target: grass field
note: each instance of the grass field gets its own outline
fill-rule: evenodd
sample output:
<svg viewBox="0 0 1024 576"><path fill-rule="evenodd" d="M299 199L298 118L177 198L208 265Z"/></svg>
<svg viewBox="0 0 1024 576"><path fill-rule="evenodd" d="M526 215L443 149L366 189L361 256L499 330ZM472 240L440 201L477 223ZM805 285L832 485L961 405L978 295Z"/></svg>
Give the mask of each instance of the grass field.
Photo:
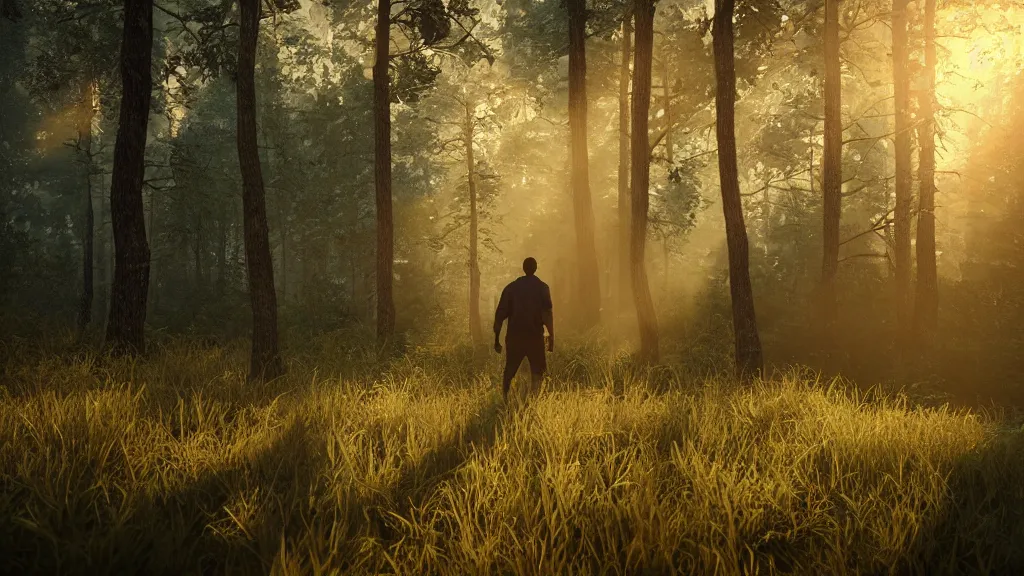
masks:
<svg viewBox="0 0 1024 576"><path fill-rule="evenodd" d="M0 571L15 574L249 574L772 574L1024 574L1024 427L1015 415L918 406L906 397L850 392L843 385L793 376L744 387L722 379L699 379L669 370L643 371L580 347L559 352L546 389L505 406L496 390L497 359L475 359L464 350L416 350L379 366L368 352L343 347L326 337L289 356L289 375L266 385L245 384L246 349L168 343L136 362L7 342L0 403Z"/></svg>

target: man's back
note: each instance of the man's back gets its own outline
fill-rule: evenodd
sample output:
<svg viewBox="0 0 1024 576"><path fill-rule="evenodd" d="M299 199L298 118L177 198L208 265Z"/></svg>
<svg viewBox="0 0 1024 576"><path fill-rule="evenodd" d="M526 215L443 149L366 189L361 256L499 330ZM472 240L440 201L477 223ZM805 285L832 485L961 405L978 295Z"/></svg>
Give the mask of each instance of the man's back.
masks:
<svg viewBox="0 0 1024 576"><path fill-rule="evenodd" d="M496 330L500 330L501 322L508 319L508 328L506 338L543 338L546 315L550 315L552 305L549 287L536 276L529 275L520 277L506 286L502 293L495 319Z"/></svg>

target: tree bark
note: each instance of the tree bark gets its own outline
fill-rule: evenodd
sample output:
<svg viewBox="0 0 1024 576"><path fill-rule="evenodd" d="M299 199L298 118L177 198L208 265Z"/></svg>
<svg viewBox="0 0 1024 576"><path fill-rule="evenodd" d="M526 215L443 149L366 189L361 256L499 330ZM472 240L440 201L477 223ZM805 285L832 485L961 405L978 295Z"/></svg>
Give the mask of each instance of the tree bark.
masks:
<svg viewBox="0 0 1024 576"><path fill-rule="evenodd" d="M673 128L673 120L671 103L672 99L671 82L671 77L668 58L671 51L666 49L662 56L662 74L664 105L665 127L664 146L669 169L673 169L674 161Z"/></svg>
<svg viewBox="0 0 1024 576"><path fill-rule="evenodd" d="M815 191L815 176L814 172L815 164L814 143L815 131L815 127L812 125L809 132L809 161L808 165L809 183L809 192L812 198Z"/></svg>
<svg viewBox="0 0 1024 576"><path fill-rule="evenodd" d="M914 325L919 334L926 334L933 331L937 324L938 302L935 226L935 119L934 115L936 54L935 30L936 0L925 0L925 66L924 70L925 82L924 93L920 100L921 126L919 131L920 149L919 169L920 173L920 201L917 234L917 278Z"/></svg>
<svg viewBox="0 0 1024 576"><path fill-rule="evenodd" d="M237 77L237 144L243 187L243 218L245 253L253 320L251 359L249 380L273 379L283 374L284 368L279 354L278 339L277 306L265 200L265 193L258 149L254 76L260 13L260 0L239 0L239 39Z"/></svg>
<svg viewBox="0 0 1024 576"><path fill-rule="evenodd" d="M94 103L95 82L90 81L83 85L80 104L81 108L78 124L79 150L83 157L85 184L82 245L83 249L82 292L79 304L78 325L79 332L83 334L91 322L94 296L94 232L95 228L92 189L92 126L96 111Z"/></svg>
<svg viewBox="0 0 1024 576"><path fill-rule="evenodd" d="M618 281L619 293L619 310L626 310L630 291L630 239L631 235L630 202L630 175L629 170L630 158L630 61L632 54L632 16L630 12L625 18L622 24L621 59L619 74L619 149L618 182L619 259Z"/></svg>
<svg viewBox="0 0 1024 576"><path fill-rule="evenodd" d="M659 359L659 340L657 320L649 285L645 259L645 250L649 202L649 177L650 159L648 127L651 91L653 40L654 0L635 0L634 7L635 29L634 73L632 107L631 161L631 214L630 259L631 282L638 322L641 345L640 358L645 361L656 363Z"/></svg>
<svg viewBox="0 0 1024 576"><path fill-rule="evenodd" d="M391 128L389 90L390 0L378 0L378 10L376 28L376 60L373 68L375 143L375 180L377 235L376 305L378 346L384 346L392 342L395 326L395 308L393 298L393 262L394 256L392 203Z"/></svg>
<svg viewBox="0 0 1024 576"><path fill-rule="evenodd" d="M94 299L96 300L95 309L99 318L105 318L109 316L109 299L111 283L111 270L112 252L110 241L111 233L104 216L110 214L109 205L109 195L100 194L99 201L99 211L100 219L95 229L94 247L95 265L94 276L98 290L94 291ZM100 177L101 187L106 186L105 177Z"/></svg>
<svg viewBox="0 0 1024 576"><path fill-rule="evenodd" d="M671 51L666 49L662 56L662 74L664 105L665 129L664 144L667 164L670 176L674 166L673 121L672 108L672 95L671 76L669 64L669 55ZM663 288L663 297L668 297L670 282L670 262L669 235L666 230L662 235L664 267Z"/></svg>
<svg viewBox="0 0 1024 576"><path fill-rule="evenodd" d="M193 252L195 272L195 291L198 295L202 295L206 287L205 272L202 254L205 250L205 237L203 227L202 212L197 209L194 215L194 236Z"/></svg>
<svg viewBox="0 0 1024 576"><path fill-rule="evenodd" d="M733 21L734 0L717 0L714 20L713 39L717 90L716 95L716 121L720 182L728 248L730 287L732 303L736 366L740 379L746 381L761 375L763 368L763 356L757 328L752 289L749 273L749 251L738 178L734 121L736 92L735 83Z"/></svg>
<svg viewBox="0 0 1024 576"><path fill-rule="evenodd" d="M226 292L227 260L227 250L228 224L226 218L221 218L219 225L219 233L217 255L217 279L216 290L218 299L222 301Z"/></svg>
<svg viewBox="0 0 1024 576"><path fill-rule="evenodd" d="M908 27L907 14L908 0L893 0L892 33L892 43L895 106L895 177L894 248L898 345L902 352L905 347L910 325L909 294L912 271L911 234L912 169L911 162L911 130L908 64Z"/></svg>
<svg viewBox="0 0 1024 576"><path fill-rule="evenodd" d="M295 297L299 305L308 307L309 301L310 270L311 270L308 250L309 244L309 239L308 228L304 228L299 234L297 254L298 258L298 280L295 284Z"/></svg>
<svg viewBox="0 0 1024 576"><path fill-rule="evenodd" d="M145 350L144 332L150 263L150 252L146 236L142 195L145 166L145 152L152 86L151 70L153 30L152 17L153 3L148 0L125 0L121 58L122 95L118 131L115 146L110 198L115 257L106 340L116 353L141 354Z"/></svg>
<svg viewBox="0 0 1024 576"><path fill-rule="evenodd" d="M483 345L484 339L481 325L480 306L480 272L478 256L478 218L477 197L475 177L475 164L473 150L474 127L472 106L468 100L465 104L465 123L464 130L470 214L469 272L470 274L469 309L470 332L474 348Z"/></svg>
<svg viewBox="0 0 1024 576"><path fill-rule="evenodd" d="M663 296L668 301L670 282L671 260L669 241L669 235L666 231L662 236L663 260L664 264L663 287Z"/></svg>
<svg viewBox="0 0 1024 576"><path fill-rule="evenodd" d="M823 256L821 293L822 301L822 319L828 333L832 332L837 312L835 277L838 269L842 191L842 132L841 109L841 74L839 24L839 0L825 0L825 39L824 120L823 191Z"/></svg>
<svg viewBox="0 0 1024 576"><path fill-rule="evenodd" d="M153 256L151 250L151 267L149 288L147 304L148 308L147 316L151 317L159 311L160 280L162 271L159 265L153 266ZM149 196L148 209L149 218L147 224L147 237L151 244L156 240L159 220L155 218L157 211L157 197L151 189ZM159 261L158 255L155 260Z"/></svg>
<svg viewBox="0 0 1024 576"><path fill-rule="evenodd" d="M586 56L586 0L566 0L569 24L569 124L571 147L572 168L571 172L579 279L580 312L584 327L591 328L600 322L601 299L600 294L600 279L596 248L594 215L589 180L589 163L587 137Z"/></svg>
<svg viewBox="0 0 1024 576"><path fill-rule="evenodd" d="M22 13L17 0L0 0L0 16L7 19L12 22L18 22L22 17Z"/></svg>
<svg viewBox="0 0 1024 576"><path fill-rule="evenodd" d="M280 229L279 233L281 245L281 262L282 266L280 284L281 282L282 301L283 305L287 306L288 296L288 278L287 239L288 235L287 228L287 222L282 208L283 198L283 194L278 190L275 201Z"/></svg>

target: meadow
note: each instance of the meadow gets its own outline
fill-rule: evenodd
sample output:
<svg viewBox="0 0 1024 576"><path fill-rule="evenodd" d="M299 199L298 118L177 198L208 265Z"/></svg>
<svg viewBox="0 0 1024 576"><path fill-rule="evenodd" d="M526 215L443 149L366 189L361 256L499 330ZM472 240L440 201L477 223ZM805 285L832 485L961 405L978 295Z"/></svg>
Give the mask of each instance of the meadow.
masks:
<svg viewBox="0 0 1024 576"><path fill-rule="evenodd" d="M503 402L497 390L497 358L476 356L463 347L413 348L389 360L326 335L290 352L286 377L264 384L246 383L247 347L173 338L153 345L143 360L108 358L66 342L6 342L0 355L0 572L22 574L1024 574L1024 421L1013 411L958 408L881 390L865 391L795 370L746 387L724 377L666 368L639 368L590 344L566 343L553 359L551 379L540 389Z"/></svg>

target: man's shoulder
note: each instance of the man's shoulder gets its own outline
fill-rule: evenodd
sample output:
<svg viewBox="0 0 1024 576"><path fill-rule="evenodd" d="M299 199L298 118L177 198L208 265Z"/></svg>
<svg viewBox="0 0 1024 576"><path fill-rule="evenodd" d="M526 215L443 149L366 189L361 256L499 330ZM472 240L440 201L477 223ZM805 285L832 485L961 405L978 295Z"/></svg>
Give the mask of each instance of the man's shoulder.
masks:
<svg viewBox="0 0 1024 576"><path fill-rule="evenodd" d="M521 276L511 282L506 287L506 289L520 288L533 289L541 288L542 289L548 289L548 285L535 276Z"/></svg>
<svg viewBox="0 0 1024 576"><path fill-rule="evenodd" d="M535 276L532 276L529 284L529 290L534 293L540 296L544 296L545 294L551 292L547 284Z"/></svg>

